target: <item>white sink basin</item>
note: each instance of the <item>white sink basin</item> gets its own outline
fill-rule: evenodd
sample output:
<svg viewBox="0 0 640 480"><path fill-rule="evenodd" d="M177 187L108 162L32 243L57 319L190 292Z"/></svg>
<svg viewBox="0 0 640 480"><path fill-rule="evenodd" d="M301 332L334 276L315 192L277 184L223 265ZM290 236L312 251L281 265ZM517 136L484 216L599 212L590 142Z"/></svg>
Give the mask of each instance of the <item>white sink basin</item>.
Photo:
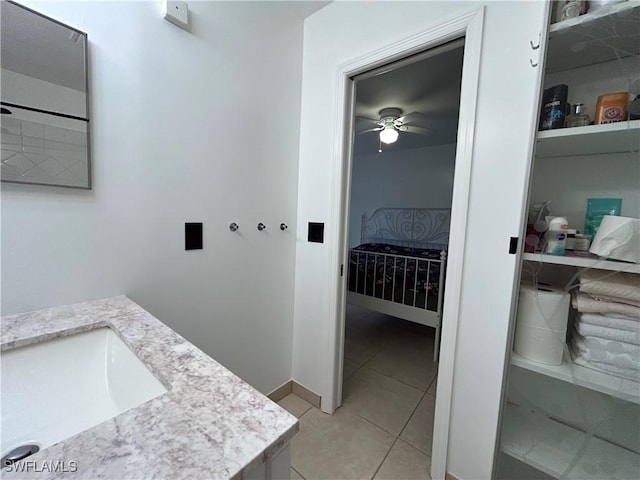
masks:
<svg viewBox="0 0 640 480"><path fill-rule="evenodd" d="M86 332L59 338L7 351L1 354L1 451L3 456L18 446L26 444L37 444L42 449L81 432L166 392L165 388L110 328L100 328Z"/></svg>

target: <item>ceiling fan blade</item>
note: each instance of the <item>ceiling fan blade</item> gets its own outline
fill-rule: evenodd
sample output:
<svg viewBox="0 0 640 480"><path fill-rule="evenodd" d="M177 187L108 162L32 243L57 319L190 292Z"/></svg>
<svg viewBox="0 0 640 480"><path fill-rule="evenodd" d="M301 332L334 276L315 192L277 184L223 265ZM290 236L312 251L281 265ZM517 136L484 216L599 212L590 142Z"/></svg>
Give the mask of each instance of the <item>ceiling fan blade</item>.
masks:
<svg viewBox="0 0 640 480"><path fill-rule="evenodd" d="M429 120L429 117L423 113L419 112L413 112L396 119L396 122L402 124L417 123L421 123Z"/></svg>
<svg viewBox="0 0 640 480"><path fill-rule="evenodd" d="M397 128L402 132L412 133L416 134L425 135L429 135L433 132L432 131L431 129L414 126L404 125L401 126Z"/></svg>
<svg viewBox="0 0 640 480"><path fill-rule="evenodd" d="M379 119L373 119L365 117L355 117L355 123L357 124L368 125L372 126L375 125L379 125L380 121Z"/></svg>
<svg viewBox="0 0 640 480"><path fill-rule="evenodd" d="M371 132L375 132L379 131L383 129L383 127L379 126L378 127L366 129L364 130L356 131L356 134L359 134Z"/></svg>

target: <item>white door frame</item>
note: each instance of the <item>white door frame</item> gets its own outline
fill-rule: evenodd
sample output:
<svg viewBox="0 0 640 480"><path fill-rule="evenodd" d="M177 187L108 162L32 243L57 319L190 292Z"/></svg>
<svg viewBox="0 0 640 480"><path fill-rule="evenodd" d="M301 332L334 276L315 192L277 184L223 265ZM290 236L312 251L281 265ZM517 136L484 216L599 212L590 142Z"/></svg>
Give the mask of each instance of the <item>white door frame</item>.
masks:
<svg viewBox="0 0 640 480"><path fill-rule="evenodd" d="M348 242L349 193L351 181L351 162L353 131L354 86L352 78L356 75L461 37L465 37L460 106L452 205L451 224L443 314L442 331L432 455L432 479L437 480L445 479L455 353L458 325L459 299L464 263L464 249L466 237L467 215L474 141L476 110L484 13L484 6L476 8L429 27L417 34L363 55L337 67L335 78L338 86L334 107L336 123L335 127L331 195L331 218L339 219L338 228L332 229L329 241L329 281L328 295L329 311L334 312L334 319L329 319L328 358L326 364L334 366L326 372L326 391L331 393L322 397L322 410L331 413L341 404L344 345L344 319L346 304L345 283L347 275L340 277L341 266L346 262Z"/></svg>

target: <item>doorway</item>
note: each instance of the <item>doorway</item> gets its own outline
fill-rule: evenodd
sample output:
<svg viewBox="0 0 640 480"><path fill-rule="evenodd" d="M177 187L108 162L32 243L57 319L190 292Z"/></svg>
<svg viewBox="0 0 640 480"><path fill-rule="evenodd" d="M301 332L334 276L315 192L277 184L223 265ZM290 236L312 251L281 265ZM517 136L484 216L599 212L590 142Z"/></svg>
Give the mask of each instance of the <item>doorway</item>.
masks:
<svg viewBox="0 0 640 480"><path fill-rule="evenodd" d="M343 371L342 408L354 412L398 438L398 442L415 456L431 456L437 368L453 186L464 47L464 39L457 39L354 77L354 139L351 159L351 176L345 195L349 196L348 231L349 252L345 264L346 294Z"/></svg>
<svg viewBox="0 0 640 480"><path fill-rule="evenodd" d="M337 66L336 111L336 146L333 160L331 217L337 219L339 227L329 232L330 251L328 261L329 271L342 272L346 261L348 249L348 227L346 211L350 202L345 185L350 185L353 123L355 102L353 77L362 73L460 38L465 39L456 161L451 216L451 229L447 267L446 289L449 293L443 306L442 344L451 348L444 348L439 358L438 371L439 378L434 421L432 459L432 477L445 477L453 380L453 375L458 324L459 298L464 261L465 241L467 233L467 216L473 147L474 143L478 80L482 42L483 8L467 12L436 28L431 28L409 38L389 45ZM327 364L333 367L326 371L326 394L322 396L322 411L332 413L339 406L342 398L344 331L344 316L346 308L345 276L339 274L337 278L331 274L328 279L327 304L334 317L328 324L329 341L326 352Z"/></svg>

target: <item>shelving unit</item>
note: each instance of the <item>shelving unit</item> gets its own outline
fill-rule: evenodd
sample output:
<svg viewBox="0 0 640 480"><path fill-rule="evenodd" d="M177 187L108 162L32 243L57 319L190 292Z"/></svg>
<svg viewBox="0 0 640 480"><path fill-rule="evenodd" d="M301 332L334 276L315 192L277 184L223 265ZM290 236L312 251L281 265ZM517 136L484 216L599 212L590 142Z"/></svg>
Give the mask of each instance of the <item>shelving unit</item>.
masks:
<svg viewBox="0 0 640 480"><path fill-rule="evenodd" d="M640 20L640 6L636 0L629 1L601 8L589 13L551 25L549 31L549 43L546 64L546 70L551 73L599 63L640 53L640 43L638 39L638 24Z"/></svg>
<svg viewBox="0 0 640 480"><path fill-rule="evenodd" d="M505 453L555 478L563 478L577 480L601 480L605 478L636 478L640 469L640 455L596 437L590 437L584 432L522 407L507 404L504 414L501 449Z"/></svg>
<svg viewBox="0 0 640 480"><path fill-rule="evenodd" d="M597 391L638 404L640 404L640 383L614 376L575 364L569 360L565 359L561 365L556 366L544 364L529 360L521 356L514 353L511 360L512 365L546 375L567 382Z"/></svg>
<svg viewBox="0 0 640 480"><path fill-rule="evenodd" d="M538 132L536 150L536 158L542 158L603 154L608 153L636 152L640 151L640 119L617 123L558 129Z"/></svg>
<svg viewBox="0 0 640 480"><path fill-rule="evenodd" d="M536 262L559 265L572 266L582 268L593 268L603 270L616 271L640 274L640 264L636 264L624 262L579 256L563 255L564 256L536 253L523 253L523 260L532 262Z"/></svg>
<svg viewBox="0 0 640 480"><path fill-rule="evenodd" d="M559 32L561 33L579 27L584 27L589 25L593 22L600 19L613 16L614 18L618 16L622 17L627 16L630 12L638 7L638 4L632 1L628 1L610 5L610 6L591 11L586 14L560 22L552 23L549 29L550 37Z"/></svg>
<svg viewBox="0 0 640 480"><path fill-rule="evenodd" d="M511 458L500 479L530 478L532 467L554 478L581 480L602 480L620 478L637 478L640 471L640 443L636 441L640 431L637 422L640 411L640 382L622 378L577 364L567 357L559 366L542 364L512 353L510 375L502 421L500 450ZM583 206L588 198L607 197L623 197L626 208L621 215L638 216L637 202L639 186L633 179L638 175L634 156L640 156L640 119L610 124L594 125L537 132L534 166L529 194L531 204L550 200L554 213L561 212L575 222L584 215ZM632 90L640 58L640 1L630 0L593 11L581 16L551 25L546 46L544 88L559 84L568 84L571 102L584 102L593 117L596 98L603 93ZM545 264L545 269L524 269L536 272L548 282L565 282L579 267L640 274L640 264L601 259L594 255L569 253L562 256L534 253L522 253L522 262ZM585 432L597 432L598 438Z"/></svg>

